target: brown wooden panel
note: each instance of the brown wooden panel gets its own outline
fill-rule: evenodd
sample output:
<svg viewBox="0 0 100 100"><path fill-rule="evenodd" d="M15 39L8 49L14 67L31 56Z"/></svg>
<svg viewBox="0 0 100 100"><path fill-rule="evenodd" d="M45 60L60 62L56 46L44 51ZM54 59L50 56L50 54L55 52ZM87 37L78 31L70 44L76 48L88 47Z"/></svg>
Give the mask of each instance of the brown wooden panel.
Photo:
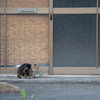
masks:
<svg viewBox="0 0 100 100"><path fill-rule="evenodd" d="M6 14L18 14L18 8L6 8ZM37 12L38 10L37 14L49 14L49 8L37 8ZM4 14L4 8L2 7L0 7L0 14Z"/></svg>
<svg viewBox="0 0 100 100"><path fill-rule="evenodd" d="M0 74L11 74L12 73L17 74L17 71L18 67L9 67L5 68L4 67L0 68ZM48 73L48 67L40 67L39 70L39 72L46 73Z"/></svg>
<svg viewBox="0 0 100 100"><path fill-rule="evenodd" d="M54 15L50 14L54 12L50 12L50 9L53 9L53 0L49 0L49 68L49 74L53 74L53 18L50 18L50 17L54 17L52 16Z"/></svg>
<svg viewBox="0 0 100 100"><path fill-rule="evenodd" d="M91 7L93 8L53 8L53 14L96 14L97 12L95 7ZM6 8L6 13L9 14L18 14L18 8ZM49 8L36 8L38 9L38 13L36 14L49 14ZM2 7L0 7L0 14L3 14L4 12L4 8ZM100 13L100 6L98 9L98 13Z"/></svg>
<svg viewBox="0 0 100 100"><path fill-rule="evenodd" d="M49 14L49 8L38 8L38 13L36 14Z"/></svg>
<svg viewBox="0 0 100 100"><path fill-rule="evenodd" d="M6 8L6 14L18 14L18 8Z"/></svg>
<svg viewBox="0 0 100 100"><path fill-rule="evenodd" d="M96 14L96 8L53 8L53 14Z"/></svg>
<svg viewBox="0 0 100 100"><path fill-rule="evenodd" d="M54 67L53 70L53 74L55 75L59 74L60 75L99 75L100 73L100 68L92 67Z"/></svg>

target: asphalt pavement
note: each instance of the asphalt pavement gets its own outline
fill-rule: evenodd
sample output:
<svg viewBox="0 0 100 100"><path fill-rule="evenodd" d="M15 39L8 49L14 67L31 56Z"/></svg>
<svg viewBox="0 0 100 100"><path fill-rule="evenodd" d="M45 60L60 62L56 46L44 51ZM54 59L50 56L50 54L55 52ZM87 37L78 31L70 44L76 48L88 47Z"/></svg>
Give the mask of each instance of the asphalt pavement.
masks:
<svg viewBox="0 0 100 100"><path fill-rule="evenodd" d="M20 89L25 89L28 94L28 98L24 99L27 100L100 100L100 76L98 75L51 75L45 74L41 75L37 74L35 79L20 79L16 77L18 75L14 74L0 74L0 82L5 82L9 84L12 84L16 86L20 87ZM20 93L13 93L11 94L0 94L0 100L21 100L20 95L21 97ZM35 97L33 98L30 96L34 95Z"/></svg>
<svg viewBox="0 0 100 100"><path fill-rule="evenodd" d="M38 83L40 84L34 84L30 83L29 85L29 83L25 84L15 83L11 83L14 85L26 90L26 93L27 91L29 95L27 96L29 97L24 100L100 100L100 84L94 84L78 83L71 83L55 84L44 84ZM0 94L0 100L21 100L20 95L21 97L20 93L14 93L12 94ZM30 96L34 95L35 97L33 98Z"/></svg>

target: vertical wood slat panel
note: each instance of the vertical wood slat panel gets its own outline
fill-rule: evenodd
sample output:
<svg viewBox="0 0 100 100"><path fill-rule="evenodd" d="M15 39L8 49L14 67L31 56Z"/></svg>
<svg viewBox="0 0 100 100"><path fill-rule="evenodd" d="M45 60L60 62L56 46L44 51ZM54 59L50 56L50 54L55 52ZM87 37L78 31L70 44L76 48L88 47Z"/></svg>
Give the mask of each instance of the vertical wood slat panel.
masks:
<svg viewBox="0 0 100 100"><path fill-rule="evenodd" d="M49 74L53 74L53 17L52 15L52 20L50 20L50 9L53 9L53 0L49 0ZM52 13L53 13L53 12L52 11Z"/></svg>

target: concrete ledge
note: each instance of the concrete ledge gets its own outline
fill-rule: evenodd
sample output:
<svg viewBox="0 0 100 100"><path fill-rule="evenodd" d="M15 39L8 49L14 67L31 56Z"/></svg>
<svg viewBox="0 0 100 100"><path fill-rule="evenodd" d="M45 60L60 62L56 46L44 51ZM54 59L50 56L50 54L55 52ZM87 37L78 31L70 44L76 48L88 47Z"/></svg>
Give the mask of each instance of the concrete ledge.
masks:
<svg viewBox="0 0 100 100"><path fill-rule="evenodd" d="M79 78L77 77L84 78L100 78L100 75L50 75L46 73L47 74L41 74L43 75L37 74L36 73L36 77L39 78L69 78L67 77L72 78ZM17 77L17 74L0 74L0 77Z"/></svg>
<svg viewBox="0 0 100 100"><path fill-rule="evenodd" d="M8 84L4 82L0 82L0 93L19 93L18 89L19 87L9 84Z"/></svg>
<svg viewBox="0 0 100 100"><path fill-rule="evenodd" d="M38 84L42 83L43 84L47 84L45 83L50 84L56 84L71 83L86 83L93 84L91 83L95 84L93 83L97 84L100 84L100 75L53 75L45 74L41 75L37 74L35 79L31 79L21 78L21 79L16 77L18 76L15 74L0 74L0 82L14 83L25 84L36 84L34 83Z"/></svg>

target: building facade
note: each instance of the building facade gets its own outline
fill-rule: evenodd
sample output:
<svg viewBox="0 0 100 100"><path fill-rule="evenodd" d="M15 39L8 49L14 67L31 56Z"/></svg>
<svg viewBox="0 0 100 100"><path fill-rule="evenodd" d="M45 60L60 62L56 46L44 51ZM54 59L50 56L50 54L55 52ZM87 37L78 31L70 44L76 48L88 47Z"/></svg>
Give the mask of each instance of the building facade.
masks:
<svg viewBox="0 0 100 100"><path fill-rule="evenodd" d="M99 22L100 12L99 8L100 4L100 0L45 0L0 0L0 73L16 73L16 71L19 66L24 63L39 63L40 65L40 70L38 70L44 72L42 73L57 74L99 74L100 72L100 68L99 70L100 64L100 47ZM32 9L34 10L32 13ZM24 10L21 12L19 11Z"/></svg>

